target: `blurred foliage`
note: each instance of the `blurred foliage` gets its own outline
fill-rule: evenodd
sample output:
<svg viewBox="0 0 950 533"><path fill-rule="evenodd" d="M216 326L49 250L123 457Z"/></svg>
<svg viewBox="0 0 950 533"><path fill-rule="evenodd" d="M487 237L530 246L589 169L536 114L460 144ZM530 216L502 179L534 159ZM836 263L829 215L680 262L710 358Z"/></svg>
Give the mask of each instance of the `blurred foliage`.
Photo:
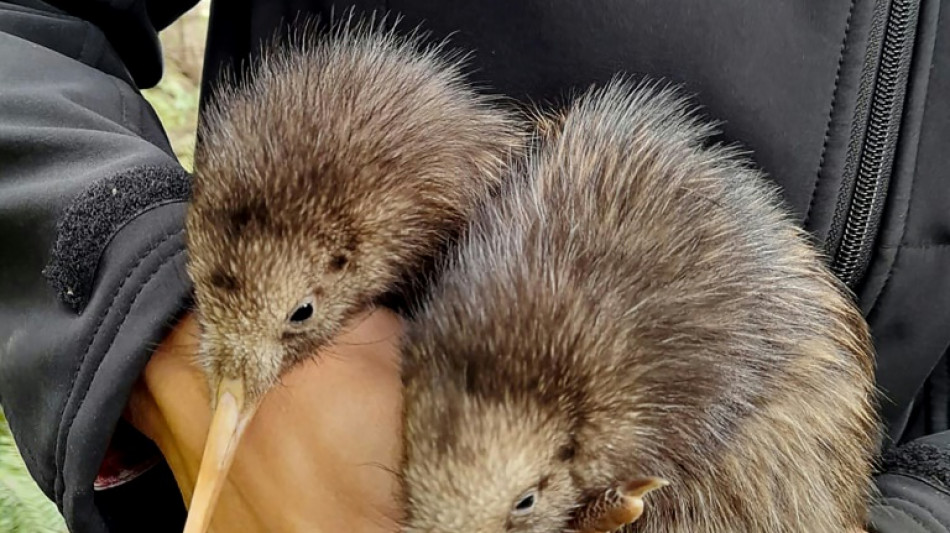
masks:
<svg viewBox="0 0 950 533"><path fill-rule="evenodd" d="M165 129L174 150L182 165L190 172L193 168L194 148L198 109L198 86L179 71L169 68L160 84L154 88L143 91L143 94L156 111Z"/></svg>
<svg viewBox="0 0 950 533"><path fill-rule="evenodd" d="M205 40L210 4L207 0L203 0L197 6L171 26L161 33L165 62L165 70L162 81L155 87L142 92L156 111L165 129L176 155L187 170L192 171L198 112L199 90Z"/></svg>
<svg viewBox="0 0 950 533"><path fill-rule="evenodd" d="M2 411L0 411L0 533L58 533L66 531L66 527L55 505L42 493L29 474L17 449Z"/></svg>
<svg viewBox="0 0 950 533"><path fill-rule="evenodd" d="M208 17L209 1L204 1L161 34L165 58L165 74L160 84L154 88L143 91L145 98L151 103L163 124L175 152L186 169L191 170L193 162L201 66ZM68 531L55 505L43 494L30 475L16 447L2 410L0 410L0 533L59 533Z"/></svg>

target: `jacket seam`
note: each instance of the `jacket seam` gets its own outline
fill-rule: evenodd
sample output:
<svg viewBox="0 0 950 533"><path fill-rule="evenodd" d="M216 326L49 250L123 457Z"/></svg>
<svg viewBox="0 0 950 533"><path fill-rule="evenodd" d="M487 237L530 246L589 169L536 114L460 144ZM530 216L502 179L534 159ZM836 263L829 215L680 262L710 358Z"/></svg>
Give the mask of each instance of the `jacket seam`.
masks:
<svg viewBox="0 0 950 533"><path fill-rule="evenodd" d="M84 21L83 26L84 30L82 46L76 59L79 63L84 64L88 64L86 58L86 53L94 26L90 23Z"/></svg>
<svg viewBox="0 0 950 533"><path fill-rule="evenodd" d="M117 79L109 75L109 78L116 92L120 105L120 109L122 125L134 134L137 138L142 138L141 134L138 130L138 128L132 125L128 118L128 103L126 98L122 91Z"/></svg>
<svg viewBox="0 0 950 533"><path fill-rule="evenodd" d="M933 479L913 472L900 469L896 469L883 472L883 475L898 476L910 479L927 486L935 492L947 497L950 498L950 491L941 485L935 484Z"/></svg>
<svg viewBox="0 0 950 533"><path fill-rule="evenodd" d="M149 273L132 296L128 305L125 309L120 321L112 332L109 343L102 352L103 356L109 352L114 345L119 333L129 317L129 311L135 304L139 296L149 282L166 266L175 258L182 254L186 250L185 246L178 246L170 251ZM93 374L81 396L80 402L84 400L102 365L101 359L93 372ZM66 428L65 439L68 440L75 418L78 413L78 407L75 412L71 417ZM65 455L63 466L65 467Z"/></svg>
<svg viewBox="0 0 950 533"><path fill-rule="evenodd" d="M897 249L901 248L917 250L938 249L942 249L950 247L950 243L928 243L922 242L920 243L900 243L889 246L882 246L881 249Z"/></svg>
<svg viewBox="0 0 950 533"><path fill-rule="evenodd" d="M130 86L131 74L128 81L104 71L100 67L103 55L101 50L96 56L96 60L92 61L87 55L88 46L94 36L102 32L101 28L83 19L65 13L40 11L16 5L0 4L0 11L12 11L31 15L60 22L71 23L76 23L83 28L84 33L83 40L79 53L74 56L65 53L61 50L49 49L55 53L63 55L84 65L95 69L102 74ZM111 43L103 36L104 41L111 47ZM128 68L122 60L123 66L127 72ZM132 86L137 89L133 81Z"/></svg>
<svg viewBox="0 0 950 533"><path fill-rule="evenodd" d="M113 292L107 304L97 320L97 324L84 349L83 354L73 369L70 381L70 393L66 395L59 410L61 422L59 430L60 436L57 441L57 448L55 460L57 468L57 483L55 489L57 500L62 501L65 484L63 468L65 464L65 446L74 420L78 413L78 408L66 419L66 407L77 392L75 388L78 377L88 357L92 345L98 337L100 331L116 300L126 285L143 261L162 245L178 235L183 233L185 229L179 229L175 231L167 233L139 255L119 285ZM155 269L142 284L133 297L132 304L145 285L158 269ZM87 387L80 398L84 398L88 391ZM173 255L179 254L182 249L178 249Z"/></svg>
<svg viewBox="0 0 950 533"><path fill-rule="evenodd" d="M932 509L920 503L898 495L891 495L886 498L900 501L923 510L929 514L931 518L932 518L939 523L940 521L936 519L935 514ZM938 533L944 533L942 532L936 531L905 510L895 506L896 507L891 507L909 518L914 522L929 532Z"/></svg>
<svg viewBox="0 0 950 533"><path fill-rule="evenodd" d="M837 105L839 93L841 73L853 18L853 12L857 0L851 0L845 25L844 33L839 50L839 56L835 74L831 101L829 105L829 109L818 166L813 184L808 207L805 217L802 223L803 227L807 227L816 201L819 184L824 167L835 109Z"/></svg>
<svg viewBox="0 0 950 533"><path fill-rule="evenodd" d="M907 199L902 218L903 222L901 230L901 235L897 242L894 258L888 267L886 276L879 291L873 307L868 314L867 319L869 323L877 316L878 310L882 308L882 303L885 298L889 296L892 277L902 253L906 247L903 243L906 236L908 227L907 218L914 196L914 192L917 184L916 173L916 169L910 176L911 182ZM931 247L919 247L916 249L925 249Z"/></svg>
<svg viewBox="0 0 950 533"><path fill-rule="evenodd" d="M83 19L69 14L61 10L57 7L46 4L43 10L31 7L24 6L16 4L2 3L0 6L0 11L11 11L19 13L23 13L34 16L68 22L74 22L89 23Z"/></svg>

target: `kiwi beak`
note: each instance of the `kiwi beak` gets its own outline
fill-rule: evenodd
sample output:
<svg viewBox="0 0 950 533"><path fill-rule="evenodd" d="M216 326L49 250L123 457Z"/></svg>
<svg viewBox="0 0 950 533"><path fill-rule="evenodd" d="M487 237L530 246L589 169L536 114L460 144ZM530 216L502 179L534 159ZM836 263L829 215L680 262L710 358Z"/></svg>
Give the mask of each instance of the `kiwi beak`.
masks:
<svg viewBox="0 0 950 533"><path fill-rule="evenodd" d="M245 388L242 381L224 378L218 386L214 411L200 466L197 480L189 508L184 533L204 533L208 531L215 507L235 456L238 444L247 426L257 409L257 403L253 401L249 404L245 402Z"/></svg>

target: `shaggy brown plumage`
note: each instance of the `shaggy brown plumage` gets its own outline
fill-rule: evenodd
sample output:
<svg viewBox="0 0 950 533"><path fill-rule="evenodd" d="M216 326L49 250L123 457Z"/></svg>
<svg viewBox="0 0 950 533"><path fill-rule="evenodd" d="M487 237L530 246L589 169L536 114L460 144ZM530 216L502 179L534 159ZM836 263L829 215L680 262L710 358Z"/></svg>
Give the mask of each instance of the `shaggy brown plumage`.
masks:
<svg viewBox="0 0 950 533"><path fill-rule="evenodd" d="M334 338L347 318L403 286L463 228L477 201L497 187L508 152L522 142L516 121L464 83L459 60L439 46L424 46L418 37L402 38L376 24L346 24L319 39L305 32L286 46L269 50L248 79L219 93L204 117L187 225L189 264L202 331L200 360L214 387L222 377L242 380L251 405L289 368Z"/></svg>
<svg viewBox="0 0 950 533"><path fill-rule="evenodd" d="M610 488L637 478L656 475L672 483L648 496L644 515L627 530L678 533L841 532L863 524L877 424L872 403L872 350L864 320L793 221L783 213L776 190L732 150L707 145L713 130L673 90L617 82L581 97L565 115L547 120L540 144L498 198L480 211L423 312L409 325L404 356L405 406L403 484L406 532L563 532L576 508Z"/></svg>

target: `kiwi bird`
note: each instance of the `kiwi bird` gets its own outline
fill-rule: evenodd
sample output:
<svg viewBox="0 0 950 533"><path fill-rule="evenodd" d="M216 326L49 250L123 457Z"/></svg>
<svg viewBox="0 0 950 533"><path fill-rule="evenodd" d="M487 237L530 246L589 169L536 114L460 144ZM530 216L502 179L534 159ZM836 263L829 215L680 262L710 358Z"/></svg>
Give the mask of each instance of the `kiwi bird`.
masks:
<svg viewBox="0 0 950 533"><path fill-rule="evenodd" d="M497 200L481 206L456 251L449 256L424 308L408 323L404 347L404 455L400 469L405 532L545 532L595 529L597 506L617 507L606 494L628 498L625 531L661 531L675 533L845 531L863 525L877 425L874 408L872 348L864 319L781 204L778 193L739 151L710 142L715 129L676 88L620 80L586 93L561 114L548 116L523 164L514 166Z"/></svg>
<svg viewBox="0 0 950 533"><path fill-rule="evenodd" d="M420 36L400 37L376 24L347 23L321 37L305 32L283 47L271 46L249 76L220 90L204 116L195 165L193 193L186 219L189 276L193 279L197 316L201 329L199 361L212 391L214 415L185 531L204 531L241 435L263 395L293 366L309 358L338 334L347 319L413 284L419 274L464 227L479 198L498 188L507 156L522 143L518 122L502 111L495 98L479 94L463 80L463 59L446 52L443 45L424 45Z"/></svg>

